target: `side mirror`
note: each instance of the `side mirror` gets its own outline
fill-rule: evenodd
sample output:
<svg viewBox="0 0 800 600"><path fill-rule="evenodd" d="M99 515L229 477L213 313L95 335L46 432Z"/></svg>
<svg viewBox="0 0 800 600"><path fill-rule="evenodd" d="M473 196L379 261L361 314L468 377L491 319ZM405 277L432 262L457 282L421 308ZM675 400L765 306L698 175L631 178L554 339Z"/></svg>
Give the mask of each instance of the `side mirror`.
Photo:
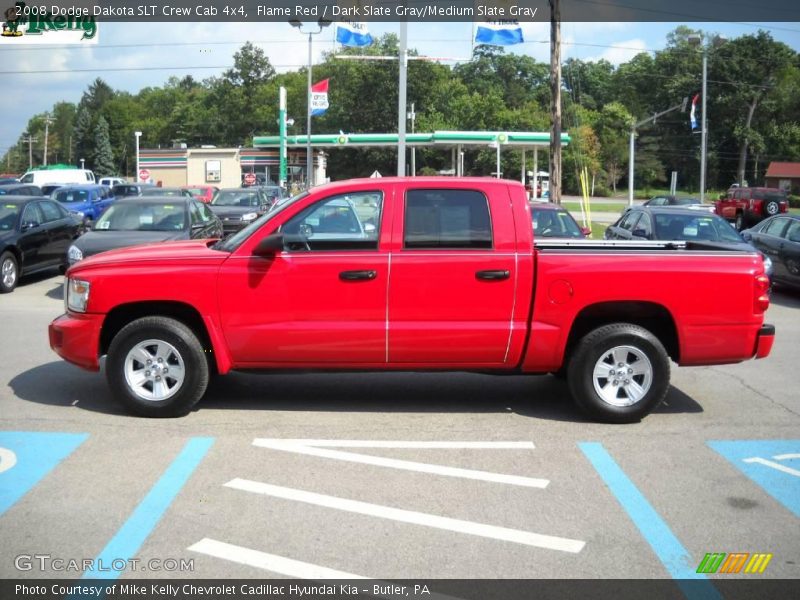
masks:
<svg viewBox="0 0 800 600"><path fill-rule="evenodd" d="M266 257L273 256L284 249L284 234L279 232L267 236L258 243L254 249L253 254L257 256L261 256Z"/></svg>

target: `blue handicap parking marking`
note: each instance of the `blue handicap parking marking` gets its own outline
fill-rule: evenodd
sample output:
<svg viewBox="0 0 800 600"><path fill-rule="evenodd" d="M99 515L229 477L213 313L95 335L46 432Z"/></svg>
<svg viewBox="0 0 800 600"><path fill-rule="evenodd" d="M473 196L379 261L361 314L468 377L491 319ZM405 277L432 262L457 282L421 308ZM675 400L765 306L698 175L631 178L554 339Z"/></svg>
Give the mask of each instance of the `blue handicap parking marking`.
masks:
<svg viewBox="0 0 800 600"><path fill-rule="evenodd" d="M800 440L742 440L740 441L708 441L708 445L724 457L796 516L800 518Z"/></svg>
<svg viewBox="0 0 800 600"><path fill-rule="evenodd" d="M87 434L28 432L0 432L0 517L31 489L57 465L68 456L87 438Z"/></svg>

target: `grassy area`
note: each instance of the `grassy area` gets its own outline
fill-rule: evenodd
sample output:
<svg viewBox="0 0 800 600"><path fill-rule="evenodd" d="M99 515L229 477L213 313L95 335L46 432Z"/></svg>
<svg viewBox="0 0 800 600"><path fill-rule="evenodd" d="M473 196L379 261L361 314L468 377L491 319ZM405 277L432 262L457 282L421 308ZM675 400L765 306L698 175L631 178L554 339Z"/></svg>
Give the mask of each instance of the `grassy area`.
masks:
<svg viewBox="0 0 800 600"><path fill-rule="evenodd" d="M788 211L791 214L796 214L800 215L800 208L789 208Z"/></svg>
<svg viewBox="0 0 800 600"><path fill-rule="evenodd" d="M651 198L658 195L670 195L670 189L654 189L645 190L637 189L634 190L634 198L642 200ZM705 195L706 202L710 202L718 198L720 194L724 193L728 190L708 190ZM700 195L698 190L676 190L676 196L686 196L699 198ZM628 195L627 189L618 189L616 193L613 193L610 199L615 199L622 198L627 199Z"/></svg>
<svg viewBox="0 0 800 600"><path fill-rule="evenodd" d="M606 229L608 226L608 224L595 221L591 221L591 230L592 232L589 239L598 240L602 240Z"/></svg>
<svg viewBox="0 0 800 600"><path fill-rule="evenodd" d="M591 203L591 210L595 212L605 212L620 213L626 209L628 205L627 202L623 203L615 203L609 202L607 203ZM562 202L562 206L574 214L580 214L580 202Z"/></svg>

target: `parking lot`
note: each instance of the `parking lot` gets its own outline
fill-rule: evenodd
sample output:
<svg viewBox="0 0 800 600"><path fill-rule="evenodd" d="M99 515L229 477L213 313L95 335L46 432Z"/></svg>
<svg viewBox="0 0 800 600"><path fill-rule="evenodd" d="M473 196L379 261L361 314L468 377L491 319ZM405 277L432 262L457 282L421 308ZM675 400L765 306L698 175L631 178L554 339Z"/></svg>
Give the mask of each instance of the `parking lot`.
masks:
<svg viewBox="0 0 800 600"><path fill-rule="evenodd" d="M676 368L665 404L639 424L614 426L587 422L569 400L566 385L552 377L490 376L471 374L233 374L216 380L196 412L176 420L148 420L127 416L113 404L103 375L85 372L62 361L48 348L46 326L63 308L60 276L26 279L14 293L0 297L4 333L0 366L0 578L80 577L85 572L63 568L72 560L96 559L86 576L137 578L185 577L210 578L534 578L800 578L800 403L796 373L800 334L800 294L776 291L767 318L778 330L770 358L722 367ZM707 553L772 554L762 574L697 574L697 567Z"/></svg>

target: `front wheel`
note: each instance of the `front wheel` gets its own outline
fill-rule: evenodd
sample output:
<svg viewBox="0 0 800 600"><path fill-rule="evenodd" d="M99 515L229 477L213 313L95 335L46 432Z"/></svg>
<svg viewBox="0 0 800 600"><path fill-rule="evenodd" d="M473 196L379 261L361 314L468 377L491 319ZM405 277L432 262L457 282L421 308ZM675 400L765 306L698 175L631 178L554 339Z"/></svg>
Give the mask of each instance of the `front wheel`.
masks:
<svg viewBox="0 0 800 600"><path fill-rule="evenodd" d="M209 381L209 369L203 347L192 330L179 321L164 317L145 317L129 323L113 339L109 349L106 365L106 374L112 393L121 404L135 414L148 417L175 417L188 413L204 394Z"/></svg>
<svg viewBox="0 0 800 600"><path fill-rule="evenodd" d="M649 331L639 326L625 323L616 323L597 328L582 338L571 357L568 368L568 383L574 400L587 415L596 420L611 423L625 423L636 422L651 412L661 403L667 392L670 376L669 358L661 342Z"/></svg>

